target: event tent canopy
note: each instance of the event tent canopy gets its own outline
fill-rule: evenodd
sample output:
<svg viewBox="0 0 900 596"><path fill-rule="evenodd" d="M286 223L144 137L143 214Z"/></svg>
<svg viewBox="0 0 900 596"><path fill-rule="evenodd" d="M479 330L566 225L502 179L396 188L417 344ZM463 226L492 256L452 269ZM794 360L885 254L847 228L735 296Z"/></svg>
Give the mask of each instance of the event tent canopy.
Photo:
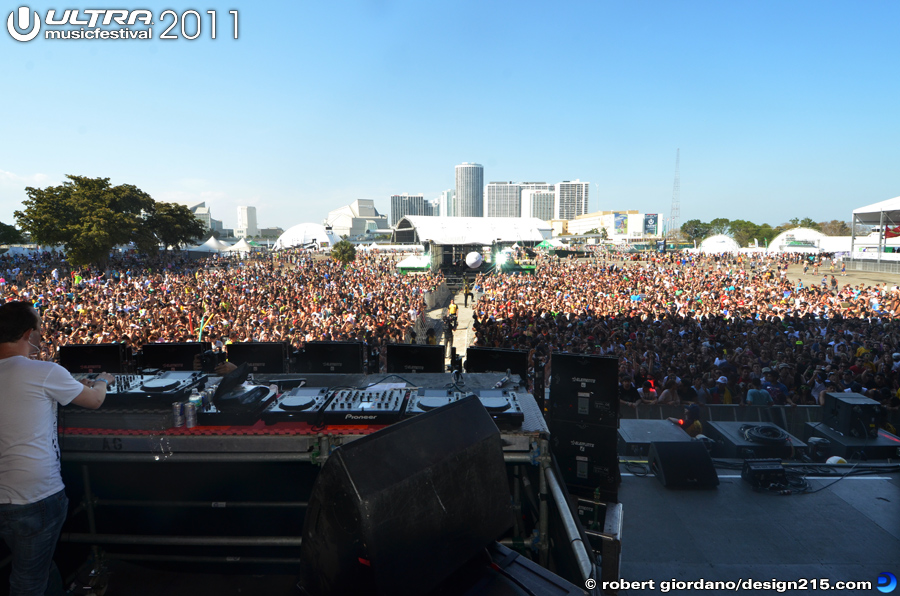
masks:
<svg viewBox="0 0 900 596"><path fill-rule="evenodd" d="M225 249L226 251L233 252L237 252L248 253L252 251L252 247L245 238L243 238L233 245Z"/></svg>
<svg viewBox="0 0 900 596"><path fill-rule="evenodd" d="M207 241L200 245L186 248L185 250L191 252L220 252L228 249L229 246L219 241L212 235Z"/></svg>
<svg viewBox="0 0 900 596"><path fill-rule="evenodd" d="M884 223L896 224L900 222L900 196L890 199L862 207L853 210L854 223L870 226L879 226L882 222L882 213L884 216Z"/></svg>

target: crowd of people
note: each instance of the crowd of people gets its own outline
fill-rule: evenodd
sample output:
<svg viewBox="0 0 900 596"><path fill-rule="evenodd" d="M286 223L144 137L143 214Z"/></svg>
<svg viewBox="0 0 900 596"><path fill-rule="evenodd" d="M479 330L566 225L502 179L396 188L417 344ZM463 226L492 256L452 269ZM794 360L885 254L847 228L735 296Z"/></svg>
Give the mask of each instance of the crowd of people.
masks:
<svg viewBox="0 0 900 596"><path fill-rule="evenodd" d="M285 341L300 349L308 341L366 341L370 346L407 341L414 326L426 309L425 295L443 282L440 273L411 276L399 276L391 256L362 253L349 266L309 251L293 250L246 260L214 257L198 260L186 257L148 258L130 254L111 258L103 268L72 268L60 253L42 253L30 258L0 256L0 301L25 300L32 302L41 314L45 332L41 358L54 359L61 345L122 342L137 351L145 343L160 342L210 341L220 346L230 342Z"/></svg>
<svg viewBox="0 0 900 596"><path fill-rule="evenodd" d="M591 259L564 259L538 255L534 274L494 273L477 277L474 284L474 346L527 349L532 370L549 375L547 364L555 351L618 357L623 404L634 408L641 404L719 403L762 405L821 404L824 392L849 390L869 395L895 410L900 383L900 288L883 284L868 286L836 283L840 270L833 259L800 255L693 255L674 253L635 261L628 255L595 253ZM390 342L436 343L435 331L417 337L413 329L426 311L425 296L443 282L440 273L400 276L391 256L362 253L348 266L309 251L290 250L250 259L229 258L145 257L129 253L110 258L103 268L74 268L57 252L26 257L0 256L0 300L29 300L41 314L44 326L43 359L54 359L59 345L122 342L136 350L146 343L206 340L221 345L231 342L286 341L298 349L309 341L364 341L373 349ZM807 273L787 278L789 265L803 265ZM826 271L821 284L815 271Z"/></svg>
<svg viewBox="0 0 900 596"><path fill-rule="evenodd" d="M811 282L786 277L788 265L803 263L802 255L715 256L672 254L634 262L631 258L578 260L538 259L534 275L511 274L480 276L475 283L479 296L474 305L475 346L528 350L530 367L549 375L548 362L555 351L618 357L622 407L637 407L641 404L681 404L810 405L823 403L824 392L849 390L867 395L896 411L900 386L900 288L883 284L872 286ZM831 269L831 259L815 260L815 267Z"/></svg>

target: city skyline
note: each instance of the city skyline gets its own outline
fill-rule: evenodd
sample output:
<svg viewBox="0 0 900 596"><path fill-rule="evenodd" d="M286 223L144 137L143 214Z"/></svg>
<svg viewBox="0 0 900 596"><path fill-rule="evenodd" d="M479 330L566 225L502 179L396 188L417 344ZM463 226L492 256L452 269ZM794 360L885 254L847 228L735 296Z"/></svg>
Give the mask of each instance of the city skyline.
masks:
<svg viewBox="0 0 900 596"><path fill-rule="evenodd" d="M632 210L669 216L677 152L680 148L680 221L724 217L779 225L793 218L849 220L853 208L899 196L896 98L900 89L894 25L900 18L900 3L878 0L863 5L835 2L726 4L699 2L676 6L657 0L642 4L606 1L573 4L361 1L339 6L307 2L237 3L227 8L240 14L240 38L233 39L228 11L218 10L218 35L213 41L206 9L200 10L202 29L197 40L180 39L163 41L159 15L168 8L180 15L192 7L152 1L145 6L155 15L152 40L15 40L0 27L0 64L10 85L0 102L5 115L0 152L0 221L11 225L26 196L23 188L60 185L67 174L109 178L113 184L133 184L160 201L201 202L228 228L237 228L237 206L256 206L261 227L323 221L329 212L360 199L372 199L380 212L388 214L393 193L415 190L429 202L456 185L451 166L474 161L484 166L484 180L590 180L588 211ZM525 31L569 32L539 44ZM409 30L424 35L425 44L403 43ZM44 2L28 5L40 14L59 6Z"/></svg>

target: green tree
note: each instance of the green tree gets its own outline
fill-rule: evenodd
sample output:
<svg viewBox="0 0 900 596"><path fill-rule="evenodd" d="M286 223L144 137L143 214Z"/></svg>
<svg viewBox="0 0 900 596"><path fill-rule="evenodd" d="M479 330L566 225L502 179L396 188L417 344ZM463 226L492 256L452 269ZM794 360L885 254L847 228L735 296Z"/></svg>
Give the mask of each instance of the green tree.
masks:
<svg viewBox="0 0 900 596"><path fill-rule="evenodd" d="M587 235L594 234L598 234L600 233L597 227L592 229L587 231L582 234Z"/></svg>
<svg viewBox="0 0 900 596"><path fill-rule="evenodd" d="M172 246L177 249L197 241L206 233L206 226L184 205L157 201L145 219L145 226L149 228L158 241L165 247Z"/></svg>
<svg viewBox="0 0 900 596"><path fill-rule="evenodd" d="M21 232L11 225L0 222L0 244L15 244L24 242L24 238Z"/></svg>
<svg viewBox="0 0 900 596"><path fill-rule="evenodd" d="M710 224L702 222L698 219L693 219L685 222L681 227L681 232L689 242L699 241L710 235Z"/></svg>
<svg viewBox="0 0 900 596"><path fill-rule="evenodd" d="M23 203L25 210L14 212L21 229L30 233L34 243L49 245L63 244L70 260L76 266L94 263L104 264L112 248L117 245L126 244L134 240L147 212L151 209L154 203L150 196L133 185L110 186L109 178L95 178L67 175L68 181L59 186L42 189L30 187L24 189L28 197Z"/></svg>
<svg viewBox="0 0 900 596"><path fill-rule="evenodd" d="M832 220L828 222L820 222L818 225L818 229L828 236L851 236L851 229L848 223L840 220Z"/></svg>
<svg viewBox="0 0 900 596"><path fill-rule="evenodd" d="M753 238L758 238L760 226L752 222L745 220L734 220L730 222L730 231L733 238L740 246L745 247L749 245Z"/></svg>
<svg viewBox="0 0 900 596"><path fill-rule="evenodd" d="M726 218L715 218L710 223L710 235L723 234L728 234L731 232L731 228L730 221Z"/></svg>
<svg viewBox="0 0 900 596"><path fill-rule="evenodd" d="M356 249L355 245L346 240L342 240L334 244L331 253L331 257L345 265L355 260L356 256Z"/></svg>
<svg viewBox="0 0 900 596"><path fill-rule="evenodd" d="M600 234L601 240L608 240L608 233L606 228L605 227L600 229Z"/></svg>

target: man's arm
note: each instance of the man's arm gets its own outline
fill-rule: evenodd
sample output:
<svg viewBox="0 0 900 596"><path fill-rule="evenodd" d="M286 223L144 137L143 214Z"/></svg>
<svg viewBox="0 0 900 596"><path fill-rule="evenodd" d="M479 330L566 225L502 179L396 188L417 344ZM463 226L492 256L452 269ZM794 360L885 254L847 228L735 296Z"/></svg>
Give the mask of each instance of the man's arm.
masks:
<svg viewBox="0 0 900 596"><path fill-rule="evenodd" d="M102 405L105 399L109 382L114 382L114 377L106 373L101 373L92 383L90 387L86 385L79 395L74 399L70 403L89 409L97 409Z"/></svg>

